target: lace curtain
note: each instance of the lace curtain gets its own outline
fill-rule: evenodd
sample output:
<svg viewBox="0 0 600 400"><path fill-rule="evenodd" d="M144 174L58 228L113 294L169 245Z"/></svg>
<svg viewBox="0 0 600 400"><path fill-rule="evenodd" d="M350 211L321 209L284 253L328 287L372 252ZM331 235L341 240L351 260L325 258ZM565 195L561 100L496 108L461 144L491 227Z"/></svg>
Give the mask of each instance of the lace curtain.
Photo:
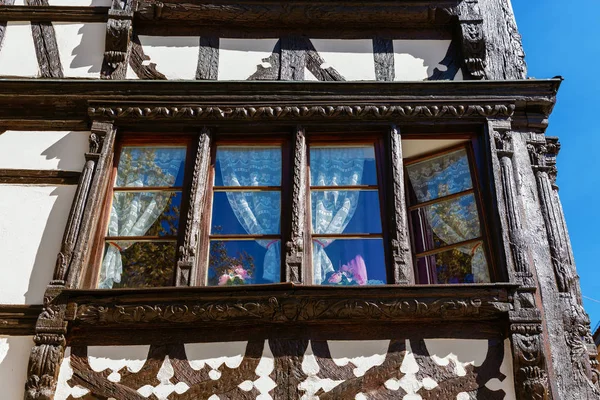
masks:
<svg viewBox="0 0 600 400"><path fill-rule="evenodd" d="M170 148L162 149L152 148L126 147L122 151L117 173L116 187L172 186L183 169L185 151L178 148ZM143 236L158 219L164 211L173 193L157 192L115 192L113 199L107 236ZM103 259L98 288L109 289L113 287L114 283L120 283L123 270L122 256L121 252L131 246L135 242L123 241L109 242Z"/></svg>
<svg viewBox="0 0 600 400"><path fill-rule="evenodd" d="M312 186L341 186L361 184L365 158L365 148L344 148L336 147L334 148L312 148L310 152L310 170ZM360 191L352 190L312 190L311 199L313 230L313 234L341 234L352 218L356 210ZM313 244L313 267L315 284L321 284L329 273L335 271L332 262L326 253L324 249L336 239L314 239Z"/></svg>
<svg viewBox="0 0 600 400"><path fill-rule="evenodd" d="M467 156L464 149L456 152L412 165L407 168L410 181L415 192L418 201L423 202L463 191L472 188L472 183ZM446 243L451 244L475 238L481 236L479 218L474 195L466 195L456 199L435 204L421 209L428 223L435 234ZM471 255L471 271L474 277L474 282L478 283L490 281L483 245L474 246L470 245L457 248L462 253Z"/></svg>
<svg viewBox="0 0 600 400"><path fill-rule="evenodd" d="M281 186L281 148L253 148L249 152L248 148L226 148L219 148L217 158L219 162L224 186ZM263 192L226 192L229 203L238 221L247 233L252 235L263 234L280 234L280 223L281 197L280 192ZM263 266L263 279L273 282L279 282L281 261L280 248L280 241L262 240L255 241L266 250Z"/></svg>

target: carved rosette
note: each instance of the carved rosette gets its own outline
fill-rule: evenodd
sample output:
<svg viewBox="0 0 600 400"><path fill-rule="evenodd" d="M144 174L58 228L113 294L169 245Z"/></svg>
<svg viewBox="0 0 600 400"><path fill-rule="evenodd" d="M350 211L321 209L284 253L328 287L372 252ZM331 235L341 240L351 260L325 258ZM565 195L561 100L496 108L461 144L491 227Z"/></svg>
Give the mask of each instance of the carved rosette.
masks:
<svg viewBox="0 0 600 400"><path fill-rule="evenodd" d="M303 281L304 245L304 233L306 209L306 167L307 151L304 127L297 127L295 133L293 162L292 195L292 210L291 235L289 239L286 243L286 254L285 258L286 276L286 281L290 282L299 283Z"/></svg>

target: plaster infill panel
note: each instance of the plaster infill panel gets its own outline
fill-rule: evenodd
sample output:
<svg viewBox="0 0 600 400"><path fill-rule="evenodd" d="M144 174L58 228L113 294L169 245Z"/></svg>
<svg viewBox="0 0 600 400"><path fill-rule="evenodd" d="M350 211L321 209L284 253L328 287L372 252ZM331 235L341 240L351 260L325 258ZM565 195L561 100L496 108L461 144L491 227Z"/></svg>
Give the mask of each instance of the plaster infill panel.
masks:
<svg viewBox="0 0 600 400"><path fill-rule="evenodd" d="M434 74L436 68L441 71L446 71L448 67L439 63L445 58L451 44L451 40L393 40L394 54L395 81L413 81L426 80ZM459 70L454 76L454 80L462 80L462 74Z"/></svg>
<svg viewBox="0 0 600 400"><path fill-rule="evenodd" d="M139 38L144 52L150 59L143 64L155 63L157 71L165 75L167 79L174 80L191 80L195 79L198 60L200 39L198 36L184 37L169 37L147 36L140 35Z"/></svg>
<svg viewBox="0 0 600 400"><path fill-rule="evenodd" d="M329 67L333 68L347 81L372 81L376 80L372 40L368 39L349 40L335 39L310 39L313 45L324 61L320 68L325 69Z"/></svg>
<svg viewBox="0 0 600 400"><path fill-rule="evenodd" d="M7 278L0 280L0 304L41 304L46 286L50 282L74 195L77 186L38 186L16 185L0 185L0 252L2 259L0 266L0 275Z"/></svg>
<svg viewBox="0 0 600 400"><path fill-rule="evenodd" d="M268 68L272 66L262 59L268 59L274 52L278 39L228 39L220 38L219 57L218 80L246 80L258 71L259 64L264 68Z"/></svg>
<svg viewBox="0 0 600 400"><path fill-rule="evenodd" d="M33 40L31 25L29 22L9 21L6 26L4 38L0 46L0 77L18 76L19 77L39 77L39 68Z"/></svg>
<svg viewBox="0 0 600 400"><path fill-rule="evenodd" d="M85 162L84 154L87 150L90 132L86 131L6 131L0 135L0 169L30 169L53 170L81 171Z"/></svg>
<svg viewBox="0 0 600 400"><path fill-rule="evenodd" d="M54 22L53 25L55 30L60 59L64 75L66 77L95 78L99 79L105 47L106 27L106 23L66 23Z"/></svg>
<svg viewBox="0 0 600 400"><path fill-rule="evenodd" d="M0 336L0 387L2 392L1 396L2 400L22 400L24 397L24 391L27 374L27 370L30 352L34 344L32 336Z"/></svg>

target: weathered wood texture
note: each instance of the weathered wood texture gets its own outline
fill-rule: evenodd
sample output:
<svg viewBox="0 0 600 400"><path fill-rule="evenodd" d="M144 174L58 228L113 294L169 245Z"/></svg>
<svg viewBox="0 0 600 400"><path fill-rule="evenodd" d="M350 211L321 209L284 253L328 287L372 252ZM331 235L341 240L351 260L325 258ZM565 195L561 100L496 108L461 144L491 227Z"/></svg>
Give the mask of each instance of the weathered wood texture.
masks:
<svg viewBox="0 0 600 400"><path fill-rule="evenodd" d="M394 53L393 42L391 39L380 38L378 37L373 39L373 51L375 67L376 81L394 81L395 75Z"/></svg>
<svg viewBox="0 0 600 400"><path fill-rule="evenodd" d="M91 6L67 6L27 5L23 6L13 5L15 0L4 0L4 3L0 2L0 21L20 21L43 22L51 21L54 22L106 22L108 18L108 7Z"/></svg>
<svg viewBox="0 0 600 400"><path fill-rule="evenodd" d="M0 18L0 51L2 48L2 46L6 30L7 23L5 22L9 20L5 18ZM1 13L3 9L8 9L12 8L15 0L0 0L0 13Z"/></svg>
<svg viewBox="0 0 600 400"><path fill-rule="evenodd" d="M58 45L56 40L56 36L52 22L45 21L43 22L32 22L31 26L34 44L40 72L41 78L63 78L64 76L59 54ZM27 0L27 5L32 6L48 6L48 0Z"/></svg>
<svg viewBox="0 0 600 400"><path fill-rule="evenodd" d="M0 305L0 335L33 335L35 332L35 327L36 321L42 310L42 305Z"/></svg>
<svg viewBox="0 0 600 400"><path fill-rule="evenodd" d="M150 57L145 54L138 35L134 33L131 42L131 49L129 61L129 65L137 76L141 79L148 79L167 80L166 76L158 71L156 67L156 63L148 63L148 65L144 65L144 61L149 61Z"/></svg>
<svg viewBox="0 0 600 400"><path fill-rule="evenodd" d="M133 45L132 41L134 9L134 2L127 0L123 2L114 1L111 8L108 13L108 19L106 31L105 50L101 72L101 79L125 79L128 65L129 65ZM137 49L138 53L134 66L137 64L139 58L145 59L140 45ZM148 71L153 72L156 70L150 67Z"/></svg>
<svg viewBox="0 0 600 400"><path fill-rule="evenodd" d="M196 75L196 79L201 80L214 80L218 79L219 55L219 45L220 41L218 37L200 37L200 44L197 69Z"/></svg>
<svg viewBox="0 0 600 400"><path fill-rule="evenodd" d="M13 169L0 169L0 183L5 184L17 184L50 185L73 185L78 183L81 172L73 171L47 170L35 170Z"/></svg>

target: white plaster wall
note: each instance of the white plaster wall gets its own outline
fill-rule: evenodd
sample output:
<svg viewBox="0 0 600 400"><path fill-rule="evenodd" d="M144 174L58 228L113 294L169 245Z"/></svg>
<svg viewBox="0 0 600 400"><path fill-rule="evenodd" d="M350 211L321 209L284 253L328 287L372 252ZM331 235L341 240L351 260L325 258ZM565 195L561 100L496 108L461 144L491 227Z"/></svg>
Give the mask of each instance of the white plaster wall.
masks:
<svg viewBox="0 0 600 400"><path fill-rule="evenodd" d="M61 241L75 191L77 186L38 186L16 185L0 185L0 253L2 257L0 263L0 276L4 277L0 282L0 304L41 304L44 291L52 276L57 255L60 250Z"/></svg>
<svg viewBox="0 0 600 400"><path fill-rule="evenodd" d="M198 36L182 37L139 36L144 52L150 59L147 63L152 62L156 64L156 69L167 77L167 79L191 80L195 79L199 50L199 42L200 38Z"/></svg>
<svg viewBox="0 0 600 400"><path fill-rule="evenodd" d="M0 168L13 169L37 169L81 171L85 162L84 153L88 150L89 132L77 131L7 131L0 134Z"/></svg>
<svg viewBox="0 0 600 400"><path fill-rule="evenodd" d="M112 2L111 0L49 0L49 5L54 6L105 6L110 7Z"/></svg>
<svg viewBox="0 0 600 400"><path fill-rule="evenodd" d="M22 400L24 397L24 390L26 379L29 356L31 349L34 345L32 336L0 336L0 388L2 400Z"/></svg>
<svg viewBox="0 0 600 400"><path fill-rule="evenodd" d="M246 80L257 71L257 65L261 64L266 68L268 67L267 63L263 63L262 59L270 57L277 43L278 39L225 39L221 38L220 41L218 77L219 80Z"/></svg>
<svg viewBox="0 0 600 400"><path fill-rule="evenodd" d="M432 75L436 67L442 71L446 70L445 66L439 64L444 58L450 45L451 40L393 40L394 51L395 77L395 81L405 81L424 80ZM463 75L459 72L454 80L461 80Z"/></svg>
<svg viewBox="0 0 600 400"><path fill-rule="evenodd" d="M30 22L17 22L11 21L7 23L3 42L0 48L0 76L38 77L39 73L38 63L34 45Z"/></svg>
<svg viewBox="0 0 600 400"><path fill-rule="evenodd" d="M54 22L53 24L56 34L57 43L63 72L65 77L100 78L100 73L102 64L105 45L106 29L106 23L66 23Z"/></svg>
<svg viewBox="0 0 600 400"><path fill-rule="evenodd" d="M371 39L359 40L321 39L310 39L313 45L325 62L322 68L332 67L338 71L347 81L376 80L372 41Z"/></svg>

